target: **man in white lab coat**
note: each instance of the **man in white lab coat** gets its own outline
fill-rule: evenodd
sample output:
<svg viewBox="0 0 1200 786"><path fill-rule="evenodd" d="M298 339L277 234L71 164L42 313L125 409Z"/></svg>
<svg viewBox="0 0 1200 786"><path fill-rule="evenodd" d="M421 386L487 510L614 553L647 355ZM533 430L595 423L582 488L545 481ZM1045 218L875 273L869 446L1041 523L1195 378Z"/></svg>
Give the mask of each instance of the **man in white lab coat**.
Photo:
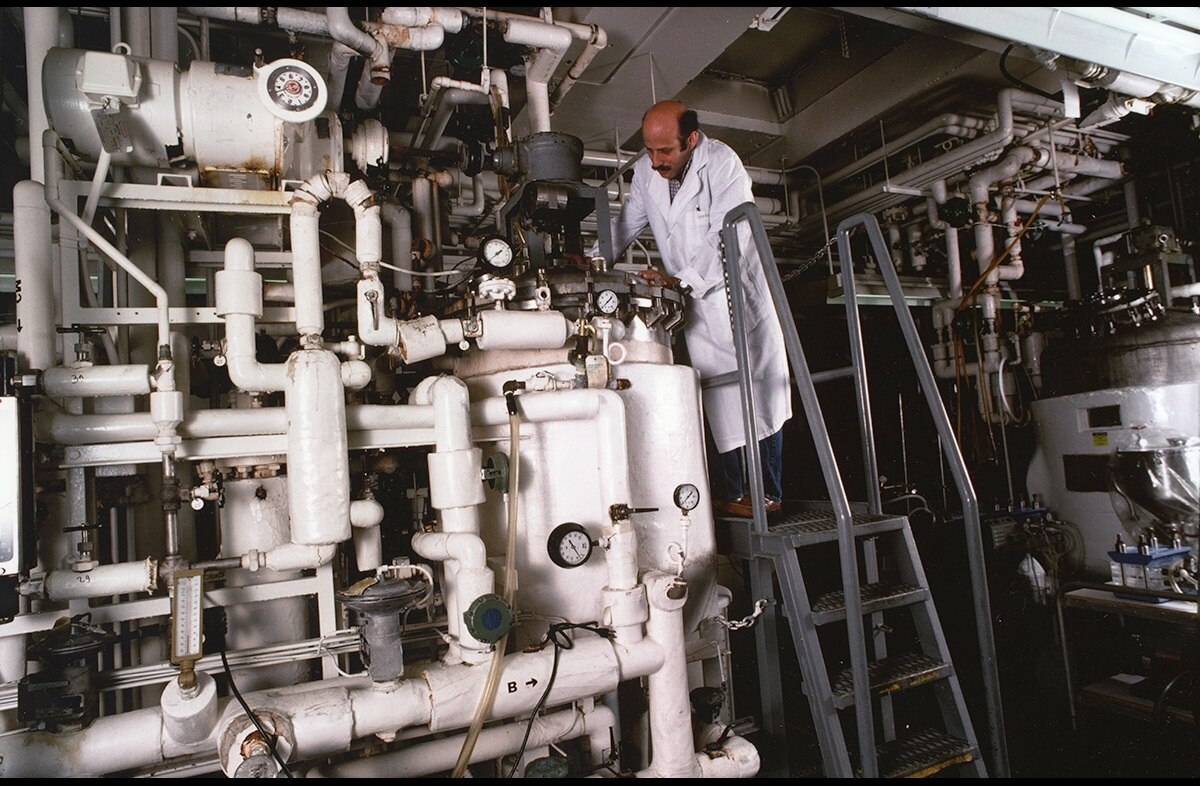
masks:
<svg viewBox="0 0 1200 786"><path fill-rule="evenodd" d="M723 221L729 210L753 199L751 180L737 154L724 143L707 137L699 130L696 114L679 101L658 101L643 117L642 133L647 154L635 163L633 181L613 231L614 252L619 255L649 225L656 241L665 272L652 268L641 274L650 281L664 285L682 285L688 294L688 316L684 336L691 364L705 380L737 369L720 243ZM746 302L745 312L756 416L756 437L759 442L768 514L779 510L782 495L781 426L792 416L787 359L782 331L748 227L743 221L738 231L742 255L740 271ZM716 480L713 491L719 509L730 516L752 516L741 448L747 443L737 382L704 390L703 403L710 432L720 457L710 471Z"/></svg>

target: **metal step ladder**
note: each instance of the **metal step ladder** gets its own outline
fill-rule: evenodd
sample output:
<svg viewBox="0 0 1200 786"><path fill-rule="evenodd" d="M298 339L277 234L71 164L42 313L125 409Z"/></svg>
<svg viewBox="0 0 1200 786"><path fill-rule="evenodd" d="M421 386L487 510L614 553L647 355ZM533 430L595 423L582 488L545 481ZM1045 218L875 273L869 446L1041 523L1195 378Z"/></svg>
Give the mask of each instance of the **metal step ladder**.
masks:
<svg viewBox="0 0 1200 786"><path fill-rule="evenodd" d="M753 597L774 601L774 583L777 579L805 694L816 731L825 777L924 777L944 772L970 778L988 775L907 517L883 513L852 264L842 264L852 365L816 375L809 370L758 208L750 201L728 212L722 230L724 260L739 372L711 382L739 385L748 447L757 444L741 278L737 271L743 262L737 225L747 223L783 330L791 373L816 447L829 500L790 506L781 520L767 522L759 450L744 449L751 491L753 518L722 520L731 556L746 560ZM992 775L1007 777L1008 769L977 504L965 466L877 222L867 213L844 220L838 229L839 258L850 261L850 231L865 228L888 289L963 504L987 703ZM849 377L855 382L868 501L852 505L848 500L814 384ZM787 737L781 691L777 619L767 613L755 628L763 727L780 751L795 743ZM941 721L929 729L897 733L894 702L915 691L932 691ZM841 588L818 595L803 571L815 549L837 543ZM907 612L915 647L912 651L889 653L891 622ZM831 641L845 641L851 666L830 675L836 651ZM887 576L879 569L886 555Z"/></svg>

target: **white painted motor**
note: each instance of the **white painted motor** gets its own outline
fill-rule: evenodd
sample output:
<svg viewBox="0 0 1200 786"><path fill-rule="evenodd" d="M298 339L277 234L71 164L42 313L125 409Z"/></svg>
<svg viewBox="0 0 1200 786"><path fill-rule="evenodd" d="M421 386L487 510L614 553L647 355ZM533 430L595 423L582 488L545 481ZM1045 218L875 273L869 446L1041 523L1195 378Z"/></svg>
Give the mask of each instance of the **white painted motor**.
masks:
<svg viewBox="0 0 1200 786"><path fill-rule="evenodd" d="M50 125L79 156L95 161L103 149L112 154L113 164L161 169L197 164L205 185L240 188L274 187L280 179L304 180L327 169L341 169L343 143L340 125L334 112L325 112L328 93L324 80L313 66L295 59L280 59L256 68L197 61L181 72L169 61L137 57L124 53L55 48L47 54L42 68L46 110Z"/></svg>

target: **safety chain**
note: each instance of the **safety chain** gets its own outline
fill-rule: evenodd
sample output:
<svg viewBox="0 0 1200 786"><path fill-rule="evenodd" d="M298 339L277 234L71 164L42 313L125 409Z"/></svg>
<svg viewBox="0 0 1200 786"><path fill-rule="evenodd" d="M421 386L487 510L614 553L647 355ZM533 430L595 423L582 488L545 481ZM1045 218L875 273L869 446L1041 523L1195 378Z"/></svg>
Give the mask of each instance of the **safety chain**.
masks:
<svg viewBox="0 0 1200 786"><path fill-rule="evenodd" d="M756 601L754 611L746 617L740 620L731 621L719 616L710 617L709 620L716 622L731 631L743 629L753 626L758 617L760 617L768 604L768 600L764 598Z"/></svg>
<svg viewBox="0 0 1200 786"><path fill-rule="evenodd" d="M819 261L825 256L828 249L837 242L837 235L835 234L813 255L802 262L796 267L790 270L785 274L781 275L781 281L785 283L811 267Z"/></svg>

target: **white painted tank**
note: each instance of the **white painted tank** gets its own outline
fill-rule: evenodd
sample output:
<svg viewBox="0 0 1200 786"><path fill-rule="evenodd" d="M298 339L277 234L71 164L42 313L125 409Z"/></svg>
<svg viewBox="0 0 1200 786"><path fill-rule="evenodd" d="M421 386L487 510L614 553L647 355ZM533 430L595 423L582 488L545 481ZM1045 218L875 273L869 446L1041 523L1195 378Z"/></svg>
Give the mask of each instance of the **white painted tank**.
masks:
<svg viewBox="0 0 1200 786"><path fill-rule="evenodd" d="M288 508L288 478L281 476L230 480L225 483L225 505L220 511L222 557L239 556L254 550L265 552L291 541ZM290 597L227 607L227 648L233 651L302 640L308 636L307 599L300 597ZM246 670L235 670L235 678L240 690L249 691L298 683L306 676L307 664L302 661ZM245 586L300 577L300 572L278 572L263 568L253 575L243 571L229 571L225 579L230 586Z"/></svg>
<svg viewBox="0 0 1200 786"><path fill-rule="evenodd" d="M623 502L634 508L656 508L630 516L638 534L638 568L675 572L686 529L686 558L683 571L690 584L684 624L694 632L702 619L718 613L713 519L708 488L699 384L696 372L691 367L671 364L668 349L631 341L630 356L643 358L613 367L615 377L629 381L626 390L582 389L522 393L517 399L524 411L546 412L547 397L578 401L580 392L618 398L624 418L611 411L550 421L525 417L521 423L517 607L523 614L576 622L601 621L607 572L602 547L596 546L590 559L580 567L562 568L551 560L547 546L552 530L567 521L582 525L594 541L600 540L610 504ZM464 376L473 401L503 395L503 385L513 379L534 387L550 377L569 381L576 369L563 361L566 350L521 354L525 367L487 371L487 367L462 363L456 373ZM610 474L626 470L606 462L612 451L603 443L622 422L629 469L629 500L606 500ZM490 491L480 521L489 554L503 554L506 547L506 509L501 494ZM511 456L507 427L475 432L484 449L484 466L499 452ZM672 501L676 487L687 482L698 487L699 503L688 515L686 528L681 526L682 512ZM538 638L546 626L534 624L523 628L521 643ZM489 353L489 360L502 361L500 353Z"/></svg>
<svg viewBox="0 0 1200 786"><path fill-rule="evenodd" d="M1143 433L1169 430L1182 436L1200 435L1200 381L1154 387L1122 387L1043 399L1032 404L1038 443L1027 474L1028 492L1039 495L1047 507L1059 518L1073 524L1082 537L1084 571L1106 581L1110 573L1107 552L1112 548L1119 533L1128 544L1129 537L1109 496L1107 477L1107 463L1117 449L1131 447Z"/></svg>

